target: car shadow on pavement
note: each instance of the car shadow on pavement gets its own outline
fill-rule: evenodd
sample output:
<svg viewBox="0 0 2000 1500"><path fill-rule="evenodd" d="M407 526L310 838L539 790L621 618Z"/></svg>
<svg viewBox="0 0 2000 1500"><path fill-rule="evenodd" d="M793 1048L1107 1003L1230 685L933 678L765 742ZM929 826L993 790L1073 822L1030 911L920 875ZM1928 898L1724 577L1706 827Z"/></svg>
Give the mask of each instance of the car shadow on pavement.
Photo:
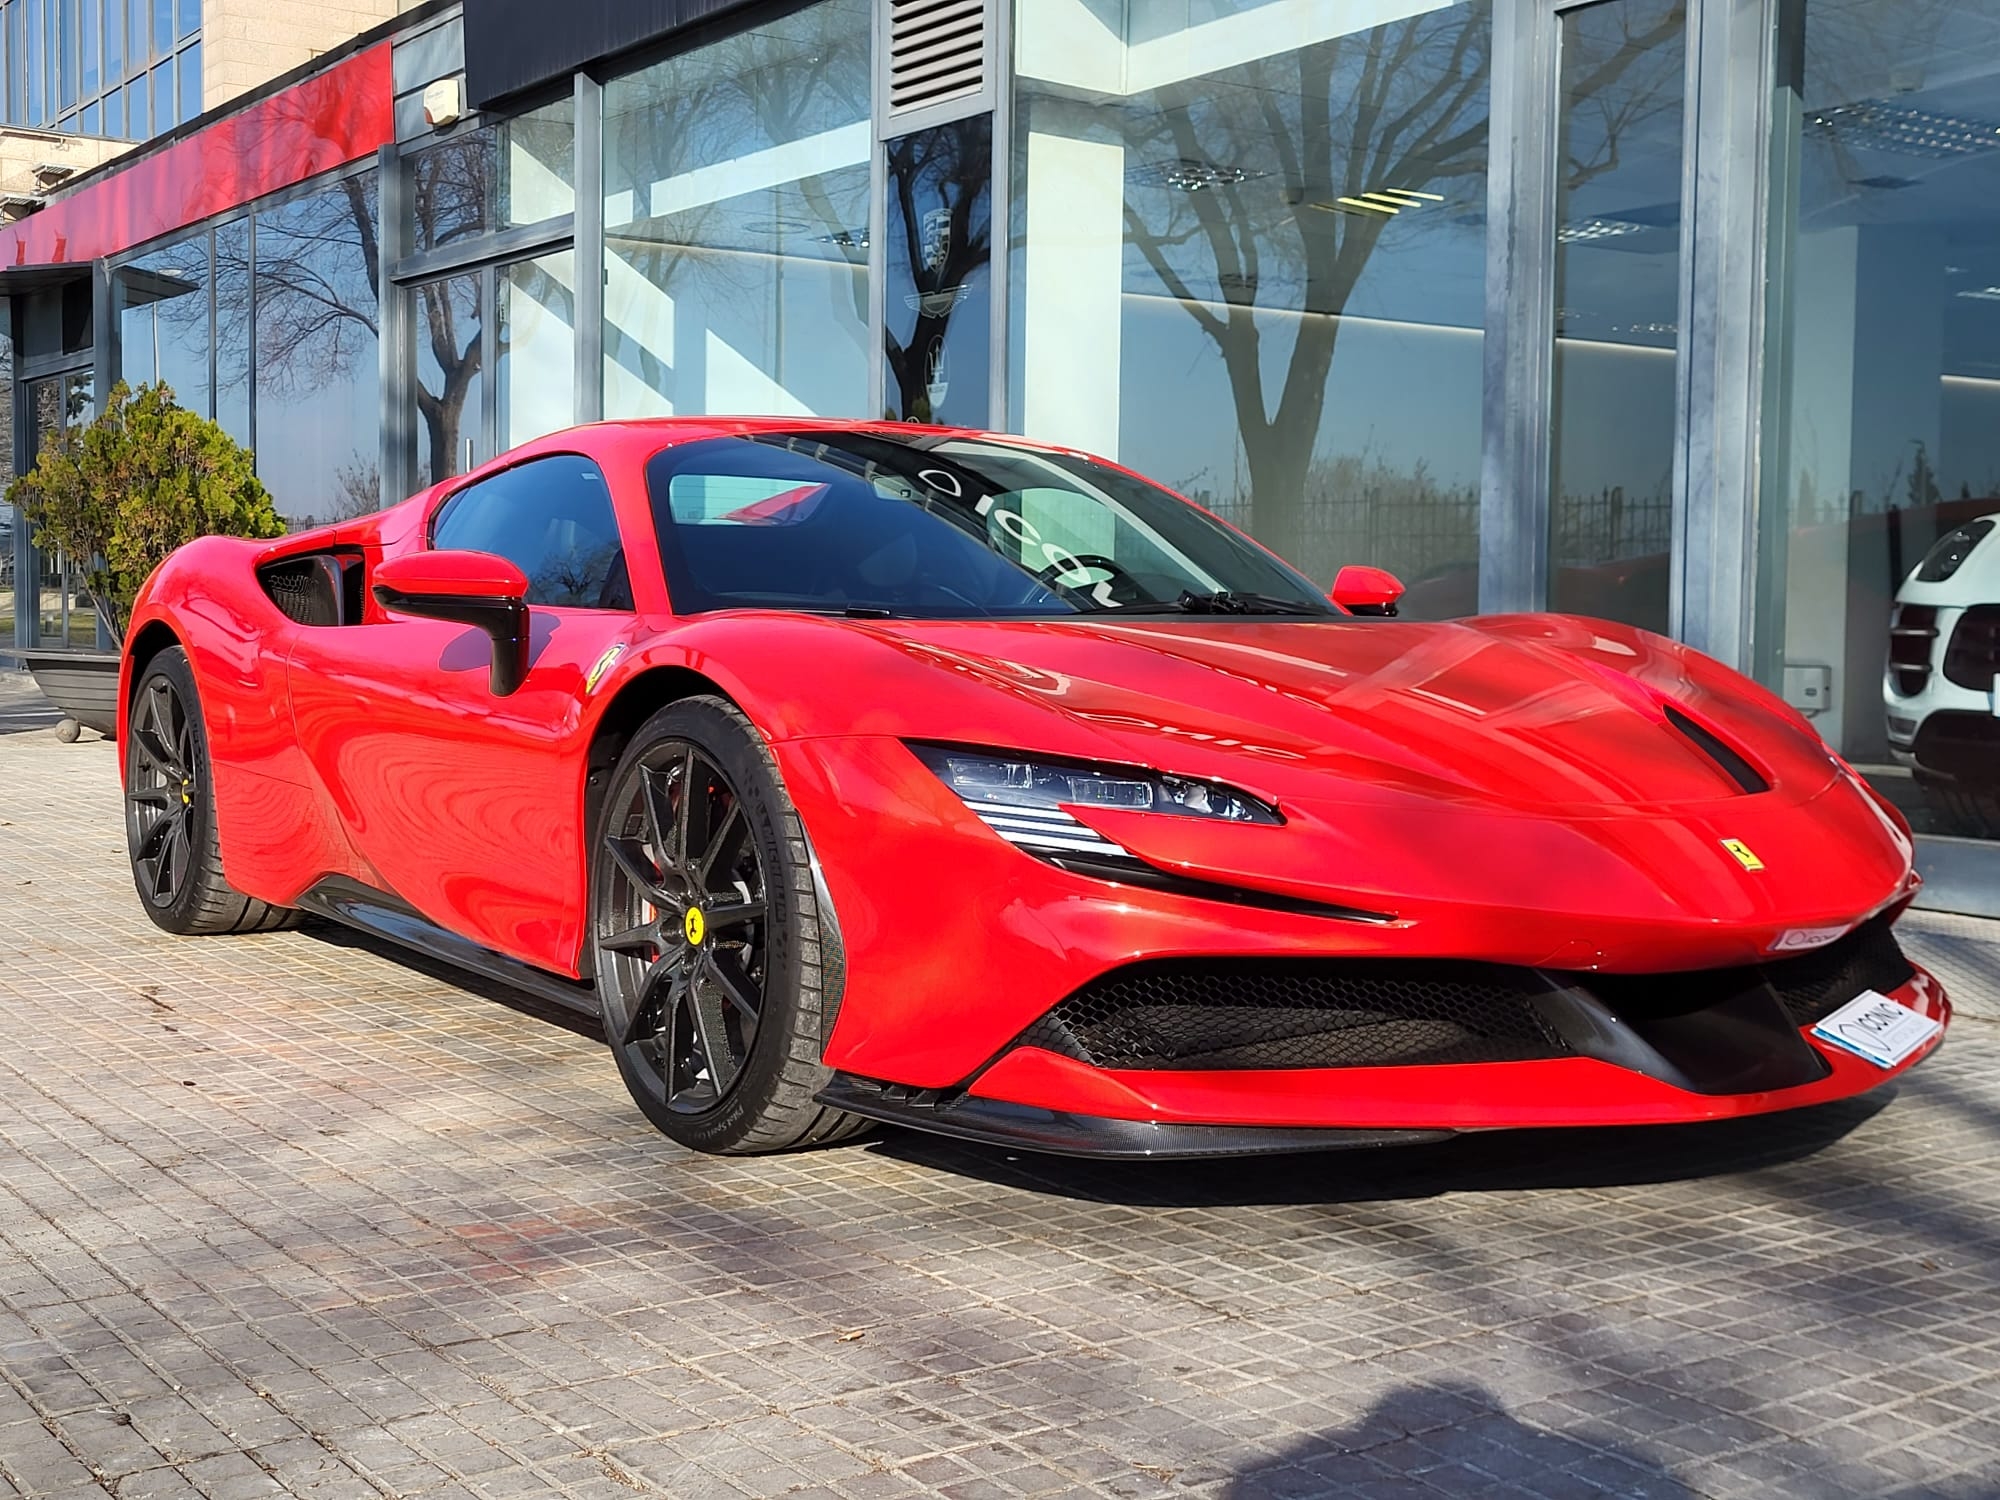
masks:
<svg viewBox="0 0 2000 1500"><path fill-rule="evenodd" d="M489 1000L600 1043L606 1039L598 1020L547 1001L529 992L485 978L441 960L335 922L308 916L299 930L305 936L338 948L361 950L470 995Z"/></svg>
<svg viewBox="0 0 2000 1500"><path fill-rule="evenodd" d="M1787 1113L1696 1124L1475 1131L1437 1143L1218 1160L1106 1161L1059 1157L973 1144L901 1130L883 1132L867 1148L915 1164L1029 1191L1132 1206L1168 1207L1276 1205L1414 1199L1449 1193L1618 1186L1680 1181L1744 1172L1812 1156L1846 1136L1893 1100L1895 1084L1863 1096Z"/></svg>
<svg viewBox="0 0 2000 1500"><path fill-rule="evenodd" d="M1640 1495L1666 1500L1697 1493L1675 1478L1663 1462L1635 1450L1625 1436L1594 1422L1567 1434L1530 1424L1509 1413L1495 1395L1471 1382L1418 1382L1394 1388L1350 1424L1304 1439L1233 1477L1219 1492L1231 1500L1297 1500L1379 1494Z"/></svg>

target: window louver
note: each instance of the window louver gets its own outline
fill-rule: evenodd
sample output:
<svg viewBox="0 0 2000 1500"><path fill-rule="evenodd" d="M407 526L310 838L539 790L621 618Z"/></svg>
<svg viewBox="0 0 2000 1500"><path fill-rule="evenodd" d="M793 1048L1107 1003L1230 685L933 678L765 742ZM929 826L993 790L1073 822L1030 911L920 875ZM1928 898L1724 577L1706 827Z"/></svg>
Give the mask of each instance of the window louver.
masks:
<svg viewBox="0 0 2000 1500"><path fill-rule="evenodd" d="M985 80L986 0L893 0L890 9L889 105L892 112L903 112L936 105L980 92Z"/></svg>

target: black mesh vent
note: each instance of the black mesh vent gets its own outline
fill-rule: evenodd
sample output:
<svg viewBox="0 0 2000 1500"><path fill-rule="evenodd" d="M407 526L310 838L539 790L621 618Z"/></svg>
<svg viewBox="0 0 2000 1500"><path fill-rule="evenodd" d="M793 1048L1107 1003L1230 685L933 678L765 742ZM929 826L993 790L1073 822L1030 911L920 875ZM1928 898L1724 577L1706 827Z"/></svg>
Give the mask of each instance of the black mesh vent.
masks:
<svg viewBox="0 0 2000 1500"><path fill-rule="evenodd" d="M338 562L323 553L272 564L261 571L260 579L269 597L292 620L303 625L334 626L343 623L341 575Z"/></svg>
<svg viewBox="0 0 2000 1500"><path fill-rule="evenodd" d="M1974 691L1985 692L1993 687L1997 668L2000 668L2000 605L1980 604L1965 609L1954 628L1943 662L1944 675L1954 684Z"/></svg>
<svg viewBox="0 0 2000 1500"><path fill-rule="evenodd" d="M1502 965L1424 960L1175 960L1143 962L1113 971L1063 1000L1022 1034L1015 1045L1038 1047L1106 1068L1186 1070L1320 1068L1512 1061L1565 1056L1570 1050L1541 1017L1532 997L1566 985L1586 990L1621 1014L1656 1018L1706 1009L1768 980L1796 1026L1807 1027L1867 989L1893 991L1915 973L1882 917L1825 948L1757 966L1636 976L1544 972Z"/></svg>
<svg viewBox="0 0 2000 1500"><path fill-rule="evenodd" d="M1933 649L1937 635L1936 607L1927 605L1905 604L1897 608L1890 631L1889 668L1894 690L1900 696L1911 697L1921 693L1929 681Z"/></svg>
<svg viewBox="0 0 2000 1500"><path fill-rule="evenodd" d="M1115 970L1064 1000L1021 1035L1020 1044L1041 1047L1108 1068L1270 1069L1515 1060L1563 1055L1568 1050L1532 1009L1528 998L1550 986L1531 970L1473 963L1396 960L1294 960L1152 961Z"/></svg>
<svg viewBox="0 0 2000 1500"><path fill-rule="evenodd" d="M1915 971L1901 951L1886 918L1876 918L1829 946L1756 966L1635 976L1621 975L1575 974L1562 977L1596 995L1613 1009L1627 1016L1658 1017L1696 1011L1766 980L1771 984L1796 1026L1812 1025L1868 988L1888 992L1906 982Z"/></svg>

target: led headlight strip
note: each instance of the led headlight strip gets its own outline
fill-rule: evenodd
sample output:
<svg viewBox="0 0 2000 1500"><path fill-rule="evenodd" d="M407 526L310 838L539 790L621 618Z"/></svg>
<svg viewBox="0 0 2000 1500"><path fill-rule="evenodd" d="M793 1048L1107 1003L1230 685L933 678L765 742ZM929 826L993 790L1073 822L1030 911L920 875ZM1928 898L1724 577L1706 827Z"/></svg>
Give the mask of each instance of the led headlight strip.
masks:
<svg viewBox="0 0 2000 1500"><path fill-rule="evenodd" d="M1011 843L1032 851L1057 851L1095 855L1107 858L1131 858L1123 847L1103 837L1060 808L1039 808L977 800L969 796L963 800L981 821Z"/></svg>
<svg viewBox="0 0 2000 1500"><path fill-rule="evenodd" d="M1393 923L1395 914L1302 899L1177 874L1155 867L1072 816L1067 807L1100 807L1230 823L1274 826L1286 821L1275 807L1237 788L1137 768L1090 765L982 749L910 741L907 747L963 801L982 823L1016 848L1068 871L1201 899L1370 924Z"/></svg>
<svg viewBox="0 0 2000 1500"><path fill-rule="evenodd" d="M1065 853L1124 859L1132 858L1121 846L1080 822L1067 807L1094 807L1228 822L1273 825L1283 822L1276 809L1249 794L1230 787L1136 768L1100 766L922 743L909 747L987 826L1018 847L1047 856Z"/></svg>

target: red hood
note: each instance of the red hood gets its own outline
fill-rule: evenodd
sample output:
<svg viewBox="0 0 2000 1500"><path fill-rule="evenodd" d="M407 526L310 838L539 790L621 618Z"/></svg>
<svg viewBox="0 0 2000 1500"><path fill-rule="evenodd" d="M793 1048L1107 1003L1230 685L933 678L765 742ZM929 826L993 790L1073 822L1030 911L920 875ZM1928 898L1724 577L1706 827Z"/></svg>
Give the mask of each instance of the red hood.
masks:
<svg viewBox="0 0 2000 1500"><path fill-rule="evenodd" d="M1079 808L1074 813L1153 864L1223 881L1421 919L1444 908L1490 952L1513 953L1527 927L1543 933L1588 919L1590 937L1536 942L1523 961L1613 966L1665 930L1689 966L1747 960L1787 927L1851 921L1890 902L1911 886L1910 841L1802 720L1758 686L1678 644L1627 627L1554 616L1491 617L1457 625L1370 620L1136 620L1129 623L838 621L744 615L699 626L686 662L707 671L747 647L793 684L781 702L760 695L760 721L779 739L833 735L952 741L1165 769L1229 782L1277 803L1287 826L1269 829ZM1748 762L1770 790L1748 795L1723 762L1667 716L1668 703ZM1762 865L1747 869L1726 846L1744 842Z"/></svg>
<svg viewBox="0 0 2000 1500"><path fill-rule="evenodd" d="M1100 742L1099 755L1226 777L1273 796L1309 791L1316 800L1373 802L1410 796L1524 812L1613 816L1741 797L1730 771L1666 716L1667 701L1743 755L1788 801L1811 797L1834 780L1835 766L1811 731L1743 699L1749 684L1730 678L1738 693L1724 696L1688 670L1690 654L1666 641L1614 627L1533 637L1520 629L1526 620L1503 619L1467 625L1366 621L1137 621L1127 624L896 622L863 627L921 662L978 681ZM898 732L955 738L950 725L914 723ZM1063 748L1031 737L1020 748Z"/></svg>

